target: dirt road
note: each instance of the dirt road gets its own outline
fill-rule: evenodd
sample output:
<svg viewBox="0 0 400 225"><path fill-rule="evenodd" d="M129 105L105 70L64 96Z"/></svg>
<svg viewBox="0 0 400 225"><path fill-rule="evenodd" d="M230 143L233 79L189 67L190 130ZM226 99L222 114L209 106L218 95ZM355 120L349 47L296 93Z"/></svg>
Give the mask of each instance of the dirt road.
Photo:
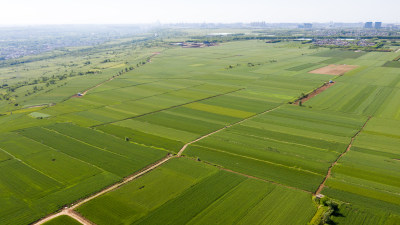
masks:
<svg viewBox="0 0 400 225"><path fill-rule="evenodd" d="M172 158L180 157L184 151L189 145L201 140L205 138L221 131L225 129L244 122L252 118L278 109L281 105L271 109L267 110L241 120L237 122L224 127L220 129L205 135L195 140L184 145L181 149L176 156L170 155L167 156L161 160L128 177L122 181L107 188L101 191L86 198L80 200L68 207L66 207L60 211L56 213L49 215L32 224L36 225L40 225L57 217L63 215L67 215L75 219L85 225L91 225L95 223L93 223L82 216L74 210L83 204L93 199L112 191L133 180L153 170L162 165Z"/></svg>
<svg viewBox="0 0 400 225"><path fill-rule="evenodd" d="M328 82L326 83L317 89L315 90L311 93L306 96L308 97L301 98L295 101L293 104L298 105L299 105L300 100L303 103L314 97L327 89L335 84L335 82L331 83Z"/></svg>
<svg viewBox="0 0 400 225"><path fill-rule="evenodd" d="M188 146L203 139L212 135L228 128L244 122L250 119L263 114L273 111L277 109L283 105L280 105L276 107L251 116L246 118L239 121L226 126L211 133L205 135L195 140L184 145L178 153L177 155L179 158Z"/></svg>
<svg viewBox="0 0 400 225"><path fill-rule="evenodd" d="M37 222L32 224L37 225L39 225L51 220L59 216L63 215L67 215L75 219L85 225L90 225L94 224L73 210L85 203L95 198L112 191L133 180L155 169L165 163L169 160L175 156L169 155L157 162L128 177L123 180L123 181L113 185L99 192L84 199L82 199L78 201L72 205L68 207L66 207L59 212L54 214L49 215L43 218Z"/></svg>
<svg viewBox="0 0 400 225"><path fill-rule="evenodd" d="M74 95L71 97L82 97L88 93L86 92L90 92L89 91L99 87L104 84L111 81L117 77L121 75L116 75L112 77L107 80L100 83L95 86L88 89L82 92L81 95ZM150 63L152 58L162 53L160 52L156 52L152 54L149 58L150 59L146 61L149 63Z"/></svg>
<svg viewBox="0 0 400 225"><path fill-rule="evenodd" d="M327 174L315 193L315 195L319 195L324 187L326 182L329 177L331 177L331 171L334 166L337 165L338 161L348 152L349 152L355 139L361 132L367 124L372 117L371 116L367 118L367 119L359 131L352 137L350 142L348 146L345 151L341 154L339 156L331 165L328 170Z"/></svg>

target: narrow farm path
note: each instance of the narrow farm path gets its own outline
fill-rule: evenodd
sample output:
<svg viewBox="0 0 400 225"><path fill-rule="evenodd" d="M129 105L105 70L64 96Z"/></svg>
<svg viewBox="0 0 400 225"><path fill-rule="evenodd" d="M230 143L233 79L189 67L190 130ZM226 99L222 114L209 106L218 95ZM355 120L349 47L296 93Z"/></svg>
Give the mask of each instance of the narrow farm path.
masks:
<svg viewBox="0 0 400 225"><path fill-rule="evenodd" d="M71 205L66 207L60 211L56 213L49 215L32 224L36 225L40 225L57 217L63 215L67 215L86 225L95 224L90 221L82 216L73 210L85 203L95 198L119 188L123 185L133 180L138 178L162 165L175 156L171 155L167 155L167 156L155 163L146 167L140 171L132 175L127 177L122 181L111 186L101 191L86 198L79 200Z"/></svg>
<svg viewBox="0 0 400 225"><path fill-rule="evenodd" d="M71 217L84 225L93 225L96 224L92 222L85 218L81 215L75 211L71 209L66 211L66 215L70 216Z"/></svg>
<svg viewBox="0 0 400 225"><path fill-rule="evenodd" d="M102 85L106 83L111 81L117 77L118 76L114 76L110 78L109 79L98 84L97 85L86 90L82 93L81 92L82 96L83 96L87 94L88 91L89 93L89 91L101 86Z"/></svg>
<svg viewBox="0 0 400 225"><path fill-rule="evenodd" d="M220 169L225 171L237 174L243 176L253 179L259 180L267 183L271 183L275 185L277 185L291 189L292 189L304 192L311 194L313 194L309 191L308 191L294 187L286 185L269 180L264 179L256 177L242 173L228 169L220 167Z"/></svg>
<svg viewBox="0 0 400 225"><path fill-rule="evenodd" d="M328 169L327 175L325 177L323 181L320 185L315 193L315 195L319 195L323 189L328 178L331 177L331 171L334 166L337 165L338 161L348 152L349 152L355 139L361 132L365 127L369 121L372 117L373 116L369 116L361 128L355 133L345 151L338 156L338 157L331 165Z"/></svg>
<svg viewBox="0 0 400 225"><path fill-rule="evenodd" d="M282 106L283 105L280 105L273 108L253 115L249 117L247 117L239 121L228 125L222 128L205 135L200 137L199 138L184 145L178 153L177 155L178 157L182 155L182 154L188 146L199 141L203 139L219 132L228 128L242 123L248 120L258 116L275 110Z"/></svg>
<svg viewBox="0 0 400 225"><path fill-rule="evenodd" d="M74 97L82 97L88 93L86 92L90 92L89 91L99 87L106 83L111 81L117 77L121 75L114 75L114 76L88 89L87 89L80 94L82 95L75 95L71 96L71 98ZM161 54L161 52L158 52L154 53L150 56L148 58L147 63L151 63L152 61L151 59L156 56L160 54Z"/></svg>
<svg viewBox="0 0 400 225"><path fill-rule="evenodd" d="M184 151L189 145L201 140L205 138L221 131L225 129L244 122L259 115L261 115L275 110L282 106L282 105L277 106L277 107L270 109L243 119L239 121L226 126L220 129L205 135L195 140L184 145L181 149L176 156L168 155L159 161L153 164L148 166L140 171L132 175L127 177L122 181L111 186L105 189L86 198L79 200L71 205L66 207L57 213L51 214L32 224L40 225L57 217L63 215L67 215L75 219L85 225L95 224L85 218L74 210L85 203L95 198L119 188L125 184L153 170L162 165L172 158L180 157ZM232 172L243 175L248 177L257 179L262 180L262 179L243 174L237 172L231 171ZM265 182L271 182L270 180ZM292 186L288 188L293 188Z"/></svg>
<svg viewBox="0 0 400 225"><path fill-rule="evenodd" d="M277 185L291 189L297 190L300 191L311 194L313 194L312 192L301 189L294 187L286 185L269 180L264 179L239 172L229 169L223 167L209 162L203 161L200 162L213 166L217 167L218 169L226 171L232 173L249 178L259 180L267 183L271 183ZM188 157L183 156L179 156L181 157L190 158L188 159L196 160L196 159Z"/></svg>
<svg viewBox="0 0 400 225"><path fill-rule="evenodd" d="M91 126L91 128L100 126L112 123L123 121L127 120L141 117L152 114L160 112L167 110L176 108L193 103L194 103L210 99L221 96L225 95L239 91L243 90L246 88L242 88L223 93L208 97L196 100L173 106L161 109L138 115L126 118L117 120L114 120L110 122L106 122L101 124L96 124L98 125Z"/></svg>
<svg viewBox="0 0 400 225"><path fill-rule="evenodd" d="M65 215L70 217L76 220L82 224L85 225L92 225L96 224L92 222L83 217L78 213L70 209L65 209L59 212L60 213L53 214L45 218L37 223L35 224L42 224L56 218L56 217Z"/></svg>

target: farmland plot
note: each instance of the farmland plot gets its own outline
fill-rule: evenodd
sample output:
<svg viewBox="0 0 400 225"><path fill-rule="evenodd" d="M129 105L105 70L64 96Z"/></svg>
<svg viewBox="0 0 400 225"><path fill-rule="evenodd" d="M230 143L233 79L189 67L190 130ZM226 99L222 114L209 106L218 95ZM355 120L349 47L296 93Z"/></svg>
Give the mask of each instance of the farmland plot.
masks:
<svg viewBox="0 0 400 225"><path fill-rule="evenodd" d="M400 144L400 137L399 122L385 119L373 118L356 140L350 152L339 162L338 166L334 168L332 178L328 180L326 190L322 191L327 195L345 201L350 202L360 207L367 208L374 210L383 210L390 213L400 215L400 199L398 195L400 191L400 165L397 160L400 155L398 148Z"/></svg>
<svg viewBox="0 0 400 225"><path fill-rule="evenodd" d="M144 167L165 156L165 152L155 149L126 142L106 134L97 132L87 128L78 127L70 124L57 124L44 128L38 127L21 130L16 133L0 134L0 152L9 158L0 162L1 169L0 182L2 205L0 212L1 217L0 224L27 224L65 205L99 190Z"/></svg>
<svg viewBox="0 0 400 225"><path fill-rule="evenodd" d="M339 216L333 218L334 222L339 225L351 225L355 224L374 225L394 225L399 223L400 217L383 211L376 211L369 210L362 208L353 207L343 204L339 210Z"/></svg>
<svg viewBox="0 0 400 225"><path fill-rule="evenodd" d="M309 194L259 181L219 170L213 167L184 158L174 159L151 173L113 192L109 193L78 208L80 213L98 224L122 223L137 224L207 224L211 223L234 224L304 224L311 218L316 209L312 202ZM295 213L296 217L288 217L284 215ZM163 186L163 191L159 193L159 186ZM243 204L236 204L242 200ZM282 211L286 213L276 213Z"/></svg>
<svg viewBox="0 0 400 225"><path fill-rule="evenodd" d="M360 129L368 116L374 116L370 123L356 139L351 149L335 165L322 193L334 199L352 203L339 208L344 217L333 218L339 224L398 224L399 206L399 123L400 113L399 97L400 77L398 68L382 67L394 54L312 49L291 43L267 44L260 41L226 42L217 47L197 49L171 48L152 58L151 64L139 67L91 90L82 97L65 98L105 79L107 74L73 79L59 89L27 99L23 104L32 104L64 100L55 106L36 110L34 114L50 116L36 119L26 114L34 112L21 110L12 115L0 116L0 132L17 131L0 134L0 165L1 169L0 180L0 224L26 224L110 185L160 159L169 152L177 153L185 144L247 118L243 123L237 124L189 145L183 154L217 166L212 166L183 157L171 159L164 165L113 191L91 200L76 210L97 224L306 224L313 216L317 207L310 198L326 176L328 169L346 149L351 139ZM340 77L306 72L332 63L357 65L358 67ZM331 79L335 79L335 85L309 101L302 107L286 104L315 89ZM123 64L109 62L102 66L118 72ZM257 114L272 109L276 109L261 115Z"/></svg>
<svg viewBox="0 0 400 225"><path fill-rule="evenodd" d="M82 224L78 222L74 219L66 215L62 215L62 216L57 217L43 224L46 225L80 225Z"/></svg>
<svg viewBox="0 0 400 225"><path fill-rule="evenodd" d="M197 157L203 160L223 166L229 169L298 188L312 192L321 182L327 170L341 152L344 152L351 136L362 126L362 119L353 116L339 115L313 111L296 107L284 107L282 108L254 118L239 125L232 127L189 146L186 154Z"/></svg>

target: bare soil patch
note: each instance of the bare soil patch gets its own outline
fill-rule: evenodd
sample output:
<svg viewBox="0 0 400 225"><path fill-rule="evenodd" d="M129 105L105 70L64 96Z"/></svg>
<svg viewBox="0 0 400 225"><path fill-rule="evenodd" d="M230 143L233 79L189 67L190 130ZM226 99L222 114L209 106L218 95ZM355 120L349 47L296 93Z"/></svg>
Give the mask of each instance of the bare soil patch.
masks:
<svg viewBox="0 0 400 225"><path fill-rule="evenodd" d="M349 71L350 71L358 67L359 66L353 65L338 65L332 64L321 68L310 71L309 73L318 74L337 75L342 75Z"/></svg>
<svg viewBox="0 0 400 225"><path fill-rule="evenodd" d="M300 100L303 103L307 101L317 95L324 91L335 84L335 82L329 83L331 82L328 82L326 83L317 89L315 90L311 93L302 98L298 99L292 104L299 105Z"/></svg>

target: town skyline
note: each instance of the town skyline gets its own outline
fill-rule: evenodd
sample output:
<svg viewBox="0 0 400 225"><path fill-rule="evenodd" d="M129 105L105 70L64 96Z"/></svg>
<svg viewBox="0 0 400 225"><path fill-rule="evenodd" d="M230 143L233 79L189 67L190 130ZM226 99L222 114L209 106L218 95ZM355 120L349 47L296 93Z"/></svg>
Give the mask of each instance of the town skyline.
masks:
<svg viewBox="0 0 400 225"><path fill-rule="evenodd" d="M7 25L64 24L146 24L159 22L163 24L174 23L235 23L240 22L247 23L257 21L265 21L269 23L294 23L299 22L318 23L326 23L331 21L349 23L373 21L380 21L386 23L399 23L400 19L396 16L399 3L393 0L385 0L381 1L373 0L362 1L358 0L350 2L343 0L321 4L321 1L313 0L298 1L288 0L277 2L267 2L259 0L250 0L245 3L235 0L231 1L225 0L215 1L207 0L197 3L179 0L172 0L167 2L158 0L140 1L115 0L111 3L104 0L70 1L61 0L56 2L48 0L29 1L24 0L0 3L0 24Z"/></svg>

